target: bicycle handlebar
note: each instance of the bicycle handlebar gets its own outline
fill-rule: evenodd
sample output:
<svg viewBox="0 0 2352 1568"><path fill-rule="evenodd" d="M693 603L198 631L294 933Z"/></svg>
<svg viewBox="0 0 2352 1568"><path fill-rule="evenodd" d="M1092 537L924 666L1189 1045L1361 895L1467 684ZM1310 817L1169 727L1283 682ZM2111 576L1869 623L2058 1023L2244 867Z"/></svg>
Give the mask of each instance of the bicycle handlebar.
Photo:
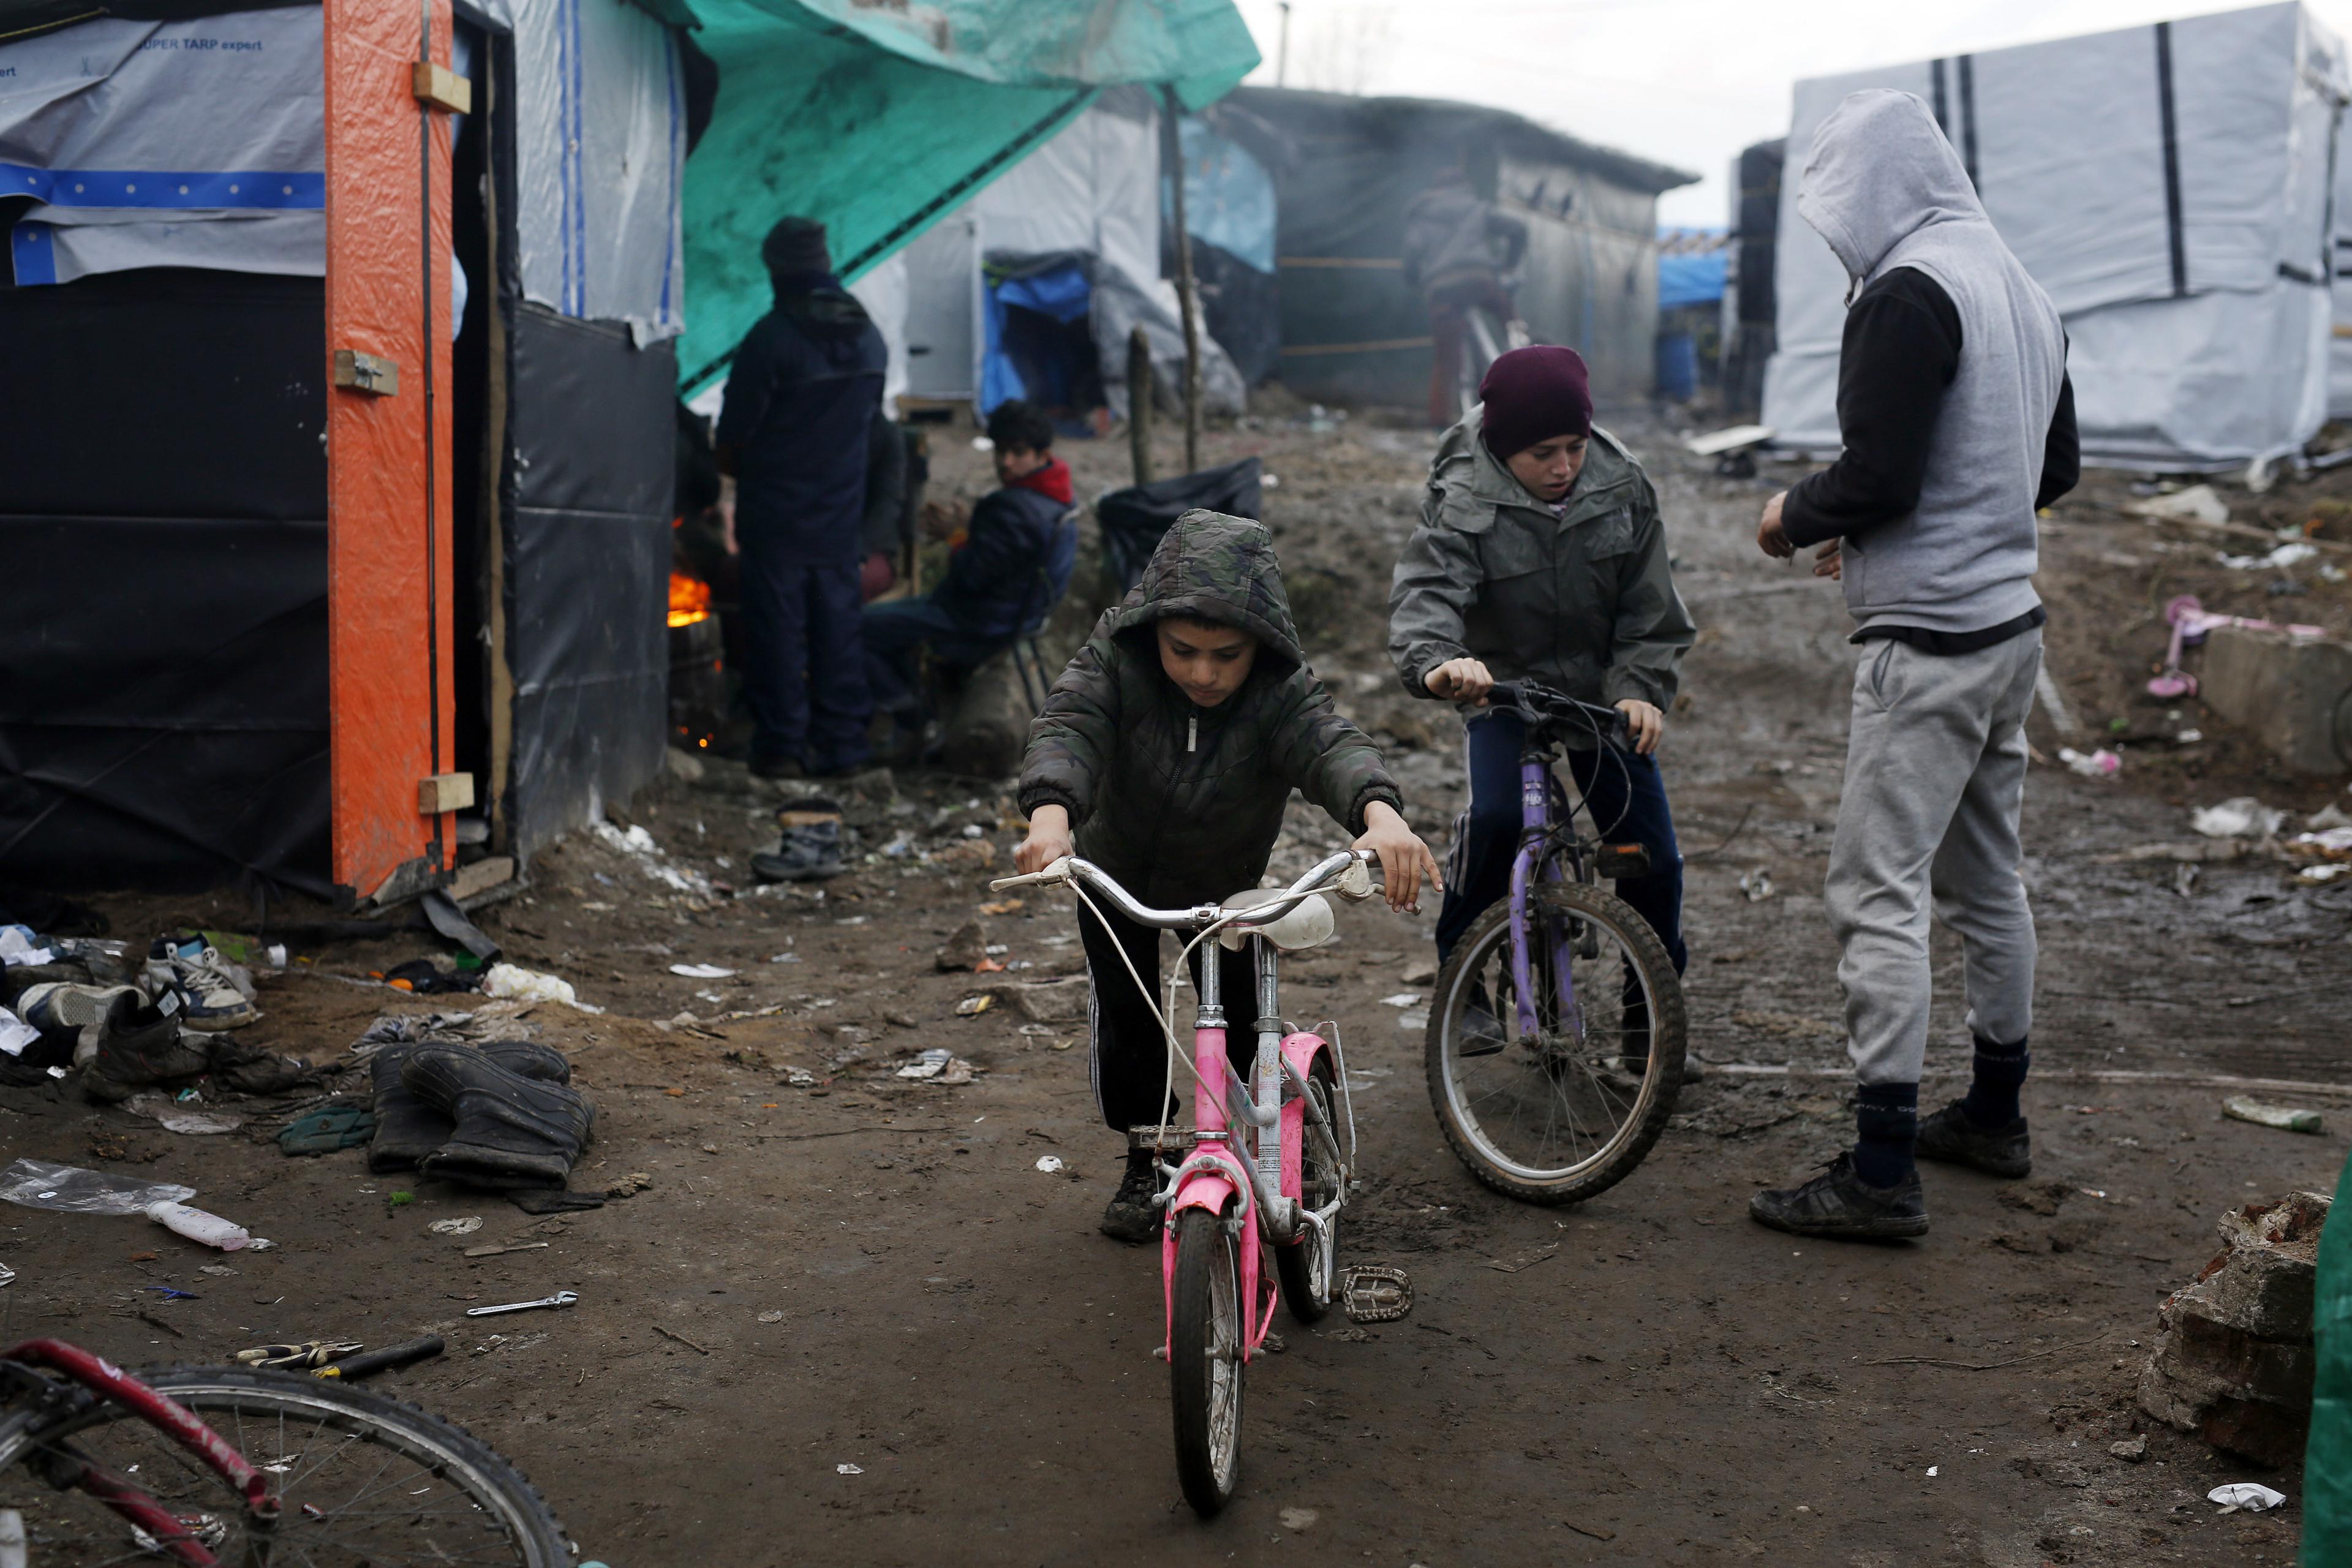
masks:
<svg viewBox="0 0 2352 1568"><path fill-rule="evenodd" d="M1530 680L1494 683L1486 697L1487 707L1511 710L1531 723L1574 721L1589 729L1605 744L1622 750L1631 744L1631 726L1627 716L1617 708L1590 703Z"/></svg>
<svg viewBox="0 0 2352 1568"><path fill-rule="evenodd" d="M1122 915L1142 926L1162 929L1182 929L1205 925L1231 918L1250 926L1270 924L1329 883L1356 868L1376 868L1378 857L1370 850L1346 850L1326 858L1276 898L1239 910L1212 903L1185 910L1157 910L1142 904L1098 867L1076 857L1063 857L1039 871L994 879L990 884L992 890L1002 891L1021 887L1080 883L1108 900ZM1342 884L1335 889L1343 897L1357 900L1372 896L1373 883L1369 873L1360 879L1360 889Z"/></svg>

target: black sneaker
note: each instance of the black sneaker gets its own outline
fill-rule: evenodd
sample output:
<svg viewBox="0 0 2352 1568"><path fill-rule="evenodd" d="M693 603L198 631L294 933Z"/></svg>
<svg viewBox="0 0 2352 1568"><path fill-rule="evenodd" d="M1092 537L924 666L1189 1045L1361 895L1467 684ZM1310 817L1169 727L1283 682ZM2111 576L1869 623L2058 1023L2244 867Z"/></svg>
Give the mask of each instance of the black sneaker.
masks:
<svg viewBox="0 0 2352 1568"><path fill-rule="evenodd" d="M1921 1184L1916 1168L1892 1188L1878 1188L1866 1184L1855 1171L1850 1152L1843 1152L1817 1176L1792 1189L1761 1191L1751 1199L1750 1217L1769 1227L1792 1234L1817 1237L1866 1239L1912 1237L1925 1235L1929 1227Z"/></svg>
<svg viewBox="0 0 2352 1568"><path fill-rule="evenodd" d="M1154 1153L1148 1150L1129 1152L1120 1185L1106 1207L1099 1226L1103 1234L1125 1242L1144 1243L1156 1239L1160 1228L1160 1212L1155 1203L1159 1184Z"/></svg>
<svg viewBox="0 0 2352 1568"><path fill-rule="evenodd" d="M2001 1128L1987 1131L1967 1116L1962 1101L1954 1101L1919 1121L1916 1151L1918 1158L1963 1165L2002 1179L2019 1179L2030 1175L2032 1167L2028 1121L2021 1114Z"/></svg>

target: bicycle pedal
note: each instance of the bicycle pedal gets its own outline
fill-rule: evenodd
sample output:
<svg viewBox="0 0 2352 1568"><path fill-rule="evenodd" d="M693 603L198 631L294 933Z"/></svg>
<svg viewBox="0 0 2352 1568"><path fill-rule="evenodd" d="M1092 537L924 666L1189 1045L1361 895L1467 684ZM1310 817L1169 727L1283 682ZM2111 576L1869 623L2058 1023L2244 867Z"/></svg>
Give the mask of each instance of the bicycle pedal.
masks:
<svg viewBox="0 0 2352 1568"><path fill-rule="evenodd" d="M1359 1265L1342 1270L1341 1298L1346 1315L1353 1323L1371 1323L1399 1321L1409 1315L1413 1304L1413 1290L1409 1276L1401 1268L1385 1266Z"/></svg>

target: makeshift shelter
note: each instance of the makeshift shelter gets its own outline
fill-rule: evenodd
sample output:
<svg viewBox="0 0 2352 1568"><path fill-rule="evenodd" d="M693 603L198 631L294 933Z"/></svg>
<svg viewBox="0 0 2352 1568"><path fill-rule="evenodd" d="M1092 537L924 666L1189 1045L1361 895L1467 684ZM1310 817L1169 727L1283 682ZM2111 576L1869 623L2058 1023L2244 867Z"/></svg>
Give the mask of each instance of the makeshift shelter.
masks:
<svg viewBox="0 0 2352 1568"><path fill-rule="evenodd" d="M694 395L722 377L736 344L772 302L758 244L776 218L796 212L827 223L837 271L853 282L960 210L971 220L970 201L1078 118L1102 88L1124 84L1172 85L1187 108L1211 103L1257 64L1257 52L1230 0L942 0L919 7L888 7L848 0L697 0L700 44L715 58L726 85L707 140L687 174L686 205L688 324L681 353L685 392ZM1115 192L1139 180L1146 205L1157 160L1140 126L1129 132L1098 120L1033 178L1061 182L1035 232L1009 241L1032 256L1063 246L1088 211L1136 209ZM914 357L976 366L979 347L945 337L957 320L977 327L981 314L961 315L962 290L979 268L943 261L984 256L986 241L965 247L953 231L908 258L908 341L932 351ZM1105 239L1139 290L1157 280L1156 257L1134 252L1132 221ZM1119 162L1097 168L1097 153ZM950 299L930 291L943 279Z"/></svg>
<svg viewBox="0 0 2352 1568"><path fill-rule="evenodd" d="M1218 107L1218 129L1244 144L1272 173L1276 192L1282 382L1298 395L1334 401L1418 405L1425 400L1433 348L1424 302L1402 276L1404 207L1446 167L1465 168L1477 193L1525 224L1529 235L1516 299L1535 341L1575 346L1587 357L1603 397L1640 395L1652 389L1657 313L1656 196L1697 176L1556 132L1507 111L1464 103L1244 87Z"/></svg>
<svg viewBox="0 0 2352 1568"><path fill-rule="evenodd" d="M1730 240L1725 231L1690 228L1662 228L1658 266L1659 324L1656 356L1656 395L1665 401L1690 401L1701 386L1716 382L1721 362L1720 319L1727 279Z"/></svg>
<svg viewBox="0 0 2352 1568"><path fill-rule="evenodd" d="M1014 396L1075 414L1104 406L1124 414L1129 333L1139 324L1150 341L1156 376L1171 395L1180 391L1185 345L1175 287L1163 279L1162 110L1140 87L1114 88L910 246L905 254L906 395L918 402L971 402L982 415ZM1208 406L1239 411L1244 400L1244 380L1214 339L1214 303L1204 288L1203 390ZM1260 243L1272 250L1270 189Z"/></svg>
<svg viewBox="0 0 2352 1568"><path fill-rule="evenodd" d="M0 540L21 579L48 585L42 609L0 625L0 883L184 888L237 876L348 901L389 900L452 879L463 841L522 856L643 784L662 764L677 340L688 318L680 184L717 80L681 0L429 0L420 8L298 4L228 12L194 0L128 0L113 15L66 0L0 0L0 242L16 287L0 289L0 336L16 399L0 428ZM1227 0L1079 0L1056 7L971 0L884 16L848 0L711 0L747 100L720 147L748 246L709 252L756 270L757 236L784 210L815 211L870 260L908 237L1087 101L1111 62L1205 95L1255 62ZM713 277L709 334L730 346L767 300Z"/></svg>
<svg viewBox="0 0 2352 1568"><path fill-rule="evenodd" d="M661 637L671 462L667 433L680 307L677 187L691 95L678 32L644 10L558 0L487 0L455 16L446 1L400 16L303 4L242 12L175 3L162 21L12 5L0 53L0 165L15 199L0 206L15 287L0 294L12 381L42 391L0 425L0 462L28 479L0 498L0 535L25 577L79 587L0 629L15 679L0 725L0 880L69 886L191 886L238 875L347 901L394 899L447 879L457 865L461 812L522 853L646 779L660 764L667 666Z"/></svg>
<svg viewBox="0 0 2352 1568"><path fill-rule="evenodd" d="M1888 87L1917 93L1950 135L1996 227L2063 316L2084 458L2100 463L2148 469L2220 468L2297 451L2323 422L2328 405L2331 157L2349 83L2341 45L2298 4L2271 5L1797 83L1779 225L1775 354L1768 372L1762 416L1782 447L1821 452L1836 447L1835 381L1847 279L1832 252L1798 215L1796 205L1814 127L1854 89Z"/></svg>

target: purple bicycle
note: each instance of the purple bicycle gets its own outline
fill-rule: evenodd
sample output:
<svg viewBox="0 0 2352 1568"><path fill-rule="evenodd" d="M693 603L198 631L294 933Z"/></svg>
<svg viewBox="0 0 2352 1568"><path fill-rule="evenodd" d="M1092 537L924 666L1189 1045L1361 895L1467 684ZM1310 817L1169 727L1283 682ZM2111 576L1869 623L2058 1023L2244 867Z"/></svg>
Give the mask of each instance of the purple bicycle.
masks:
<svg viewBox="0 0 2352 1568"><path fill-rule="evenodd" d="M1571 739L1600 746L1603 769L1624 749L1624 716L1528 681L1494 686L1488 708L1514 713L1526 724L1521 763L1523 828L1507 899L1486 910L1465 931L1438 977L1427 1026L1424 1065L1431 1099L1448 1142L1480 1182L1509 1196L1549 1205L1585 1201L1616 1184L1638 1165L1661 1134L1679 1092L1685 1049L1685 1009L1680 982L1662 942L1642 918L1597 882L1646 872L1649 858L1643 846L1606 843L1610 824L1584 836L1553 764Z"/></svg>

